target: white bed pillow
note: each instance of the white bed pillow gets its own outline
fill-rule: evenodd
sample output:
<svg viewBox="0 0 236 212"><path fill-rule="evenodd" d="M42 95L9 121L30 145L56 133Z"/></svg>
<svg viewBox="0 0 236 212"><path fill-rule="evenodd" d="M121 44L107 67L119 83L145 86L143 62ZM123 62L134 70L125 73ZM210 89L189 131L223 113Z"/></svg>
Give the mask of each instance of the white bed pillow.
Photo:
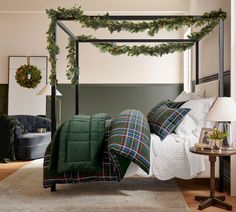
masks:
<svg viewBox="0 0 236 212"><path fill-rule="evenodd" d="M191 110L184 118L175 130L176 134L182 137L183 136L188 136L189 134L193 134L198 137L199 137L200 133L202 127L210 127L210 128L214 126L214 122L211 122L206 120L206 116L209 110L215 101L216 100L215 96L210 98L200 99L195 100L191 100L185 103L180 107L183 108L190 108Z"/></svg>
<svg viewBox="0 0 236 212"><path fill-rule="evenodd" d="M178 95L174 101L177 102L187 101L190 100L201 99L205 97L205 91L203 90L199 90L199 91L187 93L186 91L180 92L182 93Z"/></svg>

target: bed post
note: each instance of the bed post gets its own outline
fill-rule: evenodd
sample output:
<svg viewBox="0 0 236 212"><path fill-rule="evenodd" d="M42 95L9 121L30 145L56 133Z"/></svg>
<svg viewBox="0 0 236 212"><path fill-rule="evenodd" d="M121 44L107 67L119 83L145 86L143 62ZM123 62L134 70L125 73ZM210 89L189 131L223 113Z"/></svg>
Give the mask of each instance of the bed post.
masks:
<svg viewBox="0 0 236 212"><path fill-rule="evenodd" d="M75 86L75 114L78 115L79 113L79 74L78 72L77 78L78 80ZM79 72L79 43L77 39L76 41L76 64Z"/></svg>
<svg viewBox="0 0 236 212"><path fill-rule="evenodd" d="M224 95L224 21L222 20L220 20L219 27L219 97L223 97Z"/></svg>
<svg viewBox="0 0 236 212"><path fill-rule="evenodd" d="M55 192L56 190L56 184L54 182L51 186L51 192Z"/></svg>
<svg viewBox="0 0 236 212"><path fill-rule="evenodd" d="M55 79L54 83L51 87L51 139L52 139L54 134L56 130L56 86L57 80ZM53 35L55 43L56 43L56 26L58 25L56 25L54 30Z"/></svg>
<svg viewBox="0 0 236 212"><path fill-rule="evenodd" d="M196 53L195 51L196 56L195 54L196 58L196 63L195 78L195 85L198 85L199 83L199 42L197 39L196 44L196 48L195 46Z"/></svg>
<svg viewBox="0 0 236 212"><path fill-rule="evenodd" d="M52 139L55 132L56 128L56 104L55 106L56 100L56 85L52 85L51 88L51 95L52 93L51 98L51 137Z"/></svg>
<svg viewBox="0 0 236 212"><path fill-rule="evenodd" d="M224 95L224 21L222 20L220 20L219 27L219 73L218 77L219 81L219 97L223 97ZM223 192L224 184L224 178L223 174L224 162L223 158L221 156L220 161L219 179L219 184L218 188L219 192Z"/></svg>

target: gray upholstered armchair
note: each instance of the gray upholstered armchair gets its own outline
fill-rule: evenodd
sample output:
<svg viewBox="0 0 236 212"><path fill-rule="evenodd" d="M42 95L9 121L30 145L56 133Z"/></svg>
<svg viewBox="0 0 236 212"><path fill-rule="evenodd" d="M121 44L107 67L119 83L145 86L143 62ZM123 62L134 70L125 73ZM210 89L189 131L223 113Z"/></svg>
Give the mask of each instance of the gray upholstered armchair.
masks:
<svg viewBox="0 0 236 212"><path fill-rule="evenodd" d="M29 160L43 157L47 146L50 143L51 139L51 121L48 119L42 117L30 115L14 115L13 117L19 121L21 125L21 127L17 127L15 130L15 153L16 159L23 160ZM43 133L39 133L37 129L44 128L45 128L47 132Z"/></svg>

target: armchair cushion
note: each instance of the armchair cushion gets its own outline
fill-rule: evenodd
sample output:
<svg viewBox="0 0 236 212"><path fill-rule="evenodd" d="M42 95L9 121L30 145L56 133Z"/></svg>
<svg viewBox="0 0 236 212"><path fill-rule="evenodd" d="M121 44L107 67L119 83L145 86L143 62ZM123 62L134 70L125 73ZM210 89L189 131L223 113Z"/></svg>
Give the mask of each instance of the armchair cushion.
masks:
<svg viewBox="0 0 236 212"><path fill-rule="evenodd" d="M29 160L43 157L47 146L50 142L51 138L51 133L49 132L51 129L51 122L50 120L43 117L36 116L30 115L14 115L16 116L11 116L20 122L21 127L16 127L15 132L15 151L16 159L23 160ZM39 129L40 128L46 128L47 132L45 133L37 133L37 129Z"/></svg>
<svg viewBox="0 0 236 212"><path fill-rule="evenodd" d="M15 154L17 159L25 160L29 160L43 157L47 146L49 143L51 139L51 133L49 132L45 132L47 133L29 133L21 135L16 141L15 146Z"/></svg>

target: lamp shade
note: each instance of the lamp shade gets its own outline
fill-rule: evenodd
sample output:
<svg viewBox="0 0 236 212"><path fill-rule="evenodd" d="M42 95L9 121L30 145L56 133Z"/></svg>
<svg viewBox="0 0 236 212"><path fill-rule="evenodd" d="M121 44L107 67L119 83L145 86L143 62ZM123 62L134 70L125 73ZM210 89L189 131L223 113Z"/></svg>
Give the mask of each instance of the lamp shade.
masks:
<svg viewBox="0 0 236 212"><path fill-rule="evenodd" d="M46 84L37 94L38 95L51 96L51 85L50 84ZM56 92L56 96L62 96L62 95L57 89Z"/></svg>
<svg viewBox="0 0 236 212"><path fill-rule="evenodd" d="M211 121L224 122L232 121L236 121L236 103L232 98L228 97L218 97L216 101L213 106L210 110L207 115L207 120Z"/></svg>

